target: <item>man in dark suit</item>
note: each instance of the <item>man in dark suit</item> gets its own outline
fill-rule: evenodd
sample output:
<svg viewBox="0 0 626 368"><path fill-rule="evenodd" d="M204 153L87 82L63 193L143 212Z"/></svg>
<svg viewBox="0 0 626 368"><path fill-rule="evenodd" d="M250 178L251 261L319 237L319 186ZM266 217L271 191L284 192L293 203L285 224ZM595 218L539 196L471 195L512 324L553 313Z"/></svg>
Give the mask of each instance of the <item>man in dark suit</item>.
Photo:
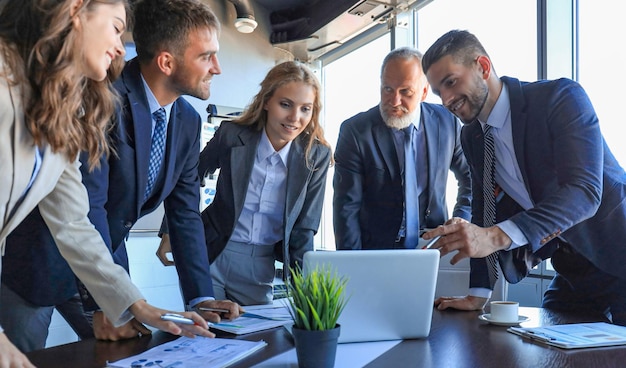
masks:
<svg viewBox="0 0 626 368"><path fill-rule="evenodd" d="M419 236L419 229L433 228L444 223L448 218L446 199L446 187L449 170L453 172L458 182L458 194L453 216L469 219L469 209L471 196L469 169L462 152L459 139L461 125L455 117L441 106L423 102L428 92L428 85L421 68L421 52L410 48L400 48L389 53L384 60L381 71L381 99L380 104L347 120L342 124L335 153L334 196L334 228L337 249L358 249L415 248L417 238L407 242L407 230L405 209L411 207L417 211L417 219L413 226ZM411 164L417 175L417 199L405 201L405 161L408 157L404 153L404 132L410 130L416 139L415 163Z"/></svg>
<svg viewBox="0 0 626 368"><path fill-rule="evenodd" d="M211 77L221 72L216 54L218 50L219 21L208 7L194 0L145 0L135 4L134 38L138 57L129 62L114 85L121 98L119 115L108 135L115 153L102 159L100 167L89 173L85 164L81 169L90 200L90 218L112 251L116 262L128 269L125 241L131 228L139 218L153 211L163 202L174 245L173 251L185 303L191 307L201 306L228 309L227 317L238 317L241 308L234 302L214 300L203 226L198 207L199 197L198 159L201 119L193 107L180 96L184 94L208 100ZM77 293L74 277L66 262L62 259L38 213L32 213L30 219L12 234L7 246L10 267L4 267L2 271L3 288L10 290L11 301L3 302L2 326L16 326L14 333L23 337L17 340L22 352L44 347L53 307L43 307L62 304ZM116 340L150 332L134 320L116 330L100 311L93 315L93 330L96 338ZM165 133L163 158L155 167L153 184L148 188L149 166L158 123L152 112L160 109L165 111ZM72 326L83 324L80 312L70 306L74 313L66 316ZM219 314L199 311L208 320L219 321ZM31 241L38 247L19 247L17 242ZM75 331L83 338L90 334L83 329ZM27 263L19 260L28 257ZM29 329L23 331L25 322ZM90 296L81 293L84 299Z"/></svg>
<svg viewBox="0 0 626 368"><path fill-rule="evenodd" d="M459 220L428 233L425 237L444 235L436 244L443 254L459 250L452 259L453 263L464 257L471 257L470 294L463 298L443 298L438 300L439 308L481 309L487 301L494 274L488 266L488 259L497 260L508 282L516 282L526 276L529 268L546 258L551 257L556 274L544 297L543 306L560 310L605 313L616 324L626 324L626 245L623 241L626 237L626 175L602 138L597 116L585 92L576 82L566 79L529 83L506 77L498 78L488 55L475 36L465 31L450 31L434 43L424 56L423 66L433 91L442 98L443 105L456 114L464 123L461 142L471 168L473 185L472 224ZM489 146L482 143L489 135L493 136L495 151L495 192L483 192L483 174L483 157L489 157ZM496 202L495 226L489 226L487 204Z"/></svg>

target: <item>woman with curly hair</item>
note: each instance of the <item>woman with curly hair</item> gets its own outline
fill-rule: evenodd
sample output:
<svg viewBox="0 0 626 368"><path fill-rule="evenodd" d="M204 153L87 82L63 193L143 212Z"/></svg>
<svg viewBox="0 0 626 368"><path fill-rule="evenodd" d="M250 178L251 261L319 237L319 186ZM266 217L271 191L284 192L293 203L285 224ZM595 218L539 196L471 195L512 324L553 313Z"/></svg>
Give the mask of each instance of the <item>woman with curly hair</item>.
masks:
<svg viewBox="0 0 626 368"><path fill-rule="evenodd" d="M81 182L78 154L84 151L89 155L89 165L93 167L110 151L105 138L107 126L114 113L115 98L109 82L119 74L124 48L121 37L127 26L127 4L125 0L25 0L4 5L0 17L0 254L4 253L5 240L9 234L37 205L60 251L75 273L93 294L105 314L118 326L135 317L140 321L175 334L213 336L207 329L206 322L196 313L184 313L199 326L180 326L160 319L166 311L153 307L146 302L123 268L115 265L101 237L88 220L89 203L86 191ZM13 346L0 327L0 367L32 367L28 359Z"/></svg>

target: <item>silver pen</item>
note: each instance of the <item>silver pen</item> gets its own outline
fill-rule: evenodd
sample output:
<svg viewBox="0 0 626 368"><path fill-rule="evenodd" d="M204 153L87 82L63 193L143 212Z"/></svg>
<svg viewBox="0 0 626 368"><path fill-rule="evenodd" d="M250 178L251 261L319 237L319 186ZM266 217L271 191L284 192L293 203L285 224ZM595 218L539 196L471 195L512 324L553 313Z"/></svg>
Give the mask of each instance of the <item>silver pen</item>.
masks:
<svg viewBox="0 0 626 368"><path fill-rule="evenodd" d="M432 248L436 242L440 239L441 236L439 235L430 240L426 245L421 248L422 249L432 249Z"/></svg>
<svg viewBox="0 0 626 368"><path fill-rule="evenodd" d="M167 313L161 316L161 320L174 322L175 323L189 325L195 325L200 326L200 325L191 319L183 316L183 315L172 313Z"/></svg>

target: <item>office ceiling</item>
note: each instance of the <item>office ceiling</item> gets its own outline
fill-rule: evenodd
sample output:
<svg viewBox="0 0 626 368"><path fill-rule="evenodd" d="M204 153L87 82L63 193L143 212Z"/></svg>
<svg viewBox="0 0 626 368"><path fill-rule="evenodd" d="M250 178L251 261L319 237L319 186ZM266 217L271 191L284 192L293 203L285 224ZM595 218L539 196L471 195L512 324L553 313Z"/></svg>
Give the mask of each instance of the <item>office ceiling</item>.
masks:
<svg viewBox="0 0 626 368"><path fill-rule="evenodd" d="M274 46L289 52L297 59L305 61L311 61L336 48L365 31L376 25L390 21L398 13L413 8L424 6L433 0L262 0L252 0L269 11L271 28L270 41Z"/></svg>

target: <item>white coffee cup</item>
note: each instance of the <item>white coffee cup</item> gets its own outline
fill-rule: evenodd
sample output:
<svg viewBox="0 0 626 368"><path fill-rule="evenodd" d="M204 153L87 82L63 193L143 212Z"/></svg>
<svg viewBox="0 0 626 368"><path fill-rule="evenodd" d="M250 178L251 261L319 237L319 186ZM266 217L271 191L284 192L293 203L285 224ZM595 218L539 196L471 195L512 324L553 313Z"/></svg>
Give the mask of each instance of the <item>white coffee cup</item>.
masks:
<svg viewBox="0 0 626 368"><path fill-rule="evenodd" d="M519 321L518 311L519 307L519 302L509 301L492 301L490 304L490 317L492 321L499 322L510 323Z"/></svg>

